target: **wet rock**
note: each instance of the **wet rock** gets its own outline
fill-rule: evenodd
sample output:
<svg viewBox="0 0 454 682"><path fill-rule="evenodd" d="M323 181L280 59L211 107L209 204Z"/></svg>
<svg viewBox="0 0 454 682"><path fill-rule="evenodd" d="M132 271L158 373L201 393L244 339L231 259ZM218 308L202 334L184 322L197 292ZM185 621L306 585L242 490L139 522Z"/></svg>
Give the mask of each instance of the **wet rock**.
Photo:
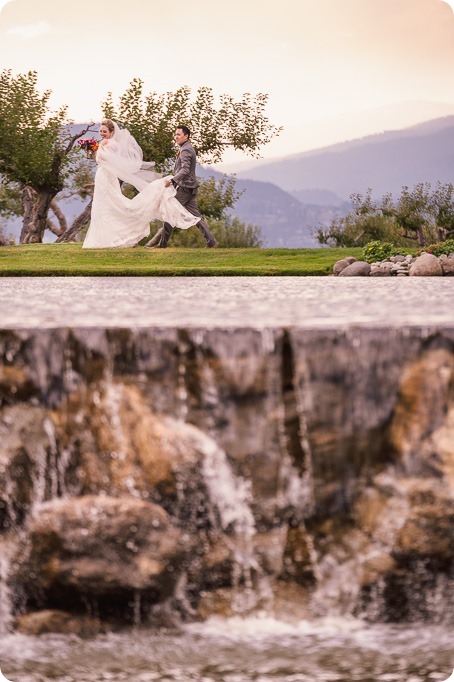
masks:
<svg viewBox="0 0 454 682"><path fill-rule="evenodd" d="M83 604L84 599L96 599L100 609L109 612L110 608L115 612L121 604L126 605L133 595L140 594L152 603L165 600L173 593L183 560L190 544L188 538L171 524L165 511L156 505L136 499L86 496L80 498L55 500L43 504L38 514L30 525L29 540L15 559L12 582L27 596L28 604L41 604L51 608L59 603Z"/></svg>
<svg viewBox="0 0 454 682"><path fill-rule="evenodd" d="M16 618L16 628L19 633L30 636L36 636L51 633L70 635L76 635L82 638L90 638L106 631L106 626L98 619L58 610L44 610L22 615Z"/></svg>
<svg viewBox="0 0 454 682"><path fill-rule="evenodd" d="M428 460L424 455L425 451L423 443L428 440L435 431L440 429L454 409L454 398L452 394L452 385L454 377L454 354L448 346L428 350L413 362L408 364L403 370L400 383L399 396L390 425L390 442L408 473L427 471L424 467L430 466L430 460L436 461L436 450ZM454 431L449 427L451 433L454 441Z"/></svg>
<svg viewBox="0 0 454 682"><path fill-rule="evenodd" d="M432 254L424 253L417 258L411 266L409 276L442 276L443 272L441 264L438 258Z"/></svg>
<svg viewBox="0 0 454 682"><path fill-rule="evenodd" d="M344 268L339 274L339 276L347 277L352 276L369 276L371 269L370 264L363 261L357 261Z"/></svg>
<svg viewBox="0 0 454 682"><path fill-rule="evenodd" d="M284 556L284 566L281 574L281 578L290 579L300 585L305 586L314 584L316 580L315 553L313 540L307 531L305 525L297 527L290 527L288 530L287 539Z"/></svg>
<svg viewBox="0 0 454 682"><path fill-rule="evenodd" d="M50 414L42 408L19 404L11 407L5 407L0 413L0 530L22 524L33 505L39 504L58 492L59 479L55 470L51 471L56 465L55 455L54 428Z"/></svg>

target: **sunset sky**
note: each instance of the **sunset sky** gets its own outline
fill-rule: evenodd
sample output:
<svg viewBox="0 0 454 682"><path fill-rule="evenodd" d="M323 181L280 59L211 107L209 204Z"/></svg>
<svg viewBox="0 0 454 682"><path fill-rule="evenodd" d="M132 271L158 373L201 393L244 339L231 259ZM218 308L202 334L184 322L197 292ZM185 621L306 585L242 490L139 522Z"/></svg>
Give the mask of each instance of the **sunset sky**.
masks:
<svg viewBox="0 0 454 682"><path fill-rule="evenodd" d="M100 103L108 91L118 94L125 90L133 76L144 79L146 91L169 91L183 85L210 85L217 94L225 92L240 98L243 91L269 93L268 117L286 130L262 152L266 158L285 155L454 113L454 11L444 0L231 0L222 3L217 0L131 0L120 2L78 0L75 4L58 0L14 0L0 3L0 68L11 68L14 73L37 70L40 89L52 88L54 107L68 103L70 116L77 121L100 120ZM226 161L240 160L228 154Z"/></svg>

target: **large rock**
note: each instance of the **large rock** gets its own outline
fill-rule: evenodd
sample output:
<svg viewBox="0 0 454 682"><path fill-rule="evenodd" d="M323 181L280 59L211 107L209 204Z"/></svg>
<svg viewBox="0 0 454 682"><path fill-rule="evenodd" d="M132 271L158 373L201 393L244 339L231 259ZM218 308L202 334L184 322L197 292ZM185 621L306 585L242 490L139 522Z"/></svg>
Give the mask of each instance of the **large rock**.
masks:
<svg viewBox="0 0 454 682"><path fill-rule="evenodd" d="M454 258L445 256L444 258L442 257L439 258L442 267L443 273L444 275L453 276L454 276Z"/></svg>
<svg viewBox="0 0 454 682"><path fill-rule="evenodd" d="M86 599L95 599L101 610L116 612L126 607L135 594L153 603L168 599L173 593L189 543L189 538L171 524L167 513L158 506L138 499L86 496L79 498L53 500L42 505L39 513L30 525L28 542L13 562L13 584L25 594L29 604L54 608L64 604L80 607Z"/></svg>
<svg viewBox="0 0 454 682"><path fill-rule="evenodd" d="M339 276L347 277L352 276L369 276L371 271L371 267L369 263L362 261L357 261L344 268L339 274Z"/></svg>
<svg viewBox="0 0 454 682"><path fill-rule="evenodd" d="M349 260L345 258L338 261L334 264L333 269L333 273L334 275L338 275L346 268L351 264Z"/></svg>
<svg viewBox="0 0 454 682"><path fill-rule="evenodd" d="M21 615L16 618L16 627L17 631L24 635L35 636L51 633L74 635L84 638L90 638L97 635L105 630L105 625L98 619L93 618L86 615L77 615L72 613L56 610L44 610L40 611Z"/></svg>
<svg viewBox="0 0 454 682"><path fill-rule="evenodd" d="M417 258L411 266L409 276L442 276L443 272L441 264L438 258L432 254L424 253Z"/></svg>

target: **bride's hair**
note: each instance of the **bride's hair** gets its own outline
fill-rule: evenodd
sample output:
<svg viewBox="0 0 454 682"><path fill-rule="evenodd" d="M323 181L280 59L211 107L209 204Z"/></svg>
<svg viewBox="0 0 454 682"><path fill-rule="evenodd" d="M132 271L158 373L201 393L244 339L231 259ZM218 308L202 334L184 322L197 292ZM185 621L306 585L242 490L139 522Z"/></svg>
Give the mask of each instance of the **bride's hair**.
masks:
<svg viewBox="0 0 454 682"><path fill-rule="evenodd" d="M115 129L115 125L113 121L109 119L104 119L101 121L101 125L106 126L110 132L112 134L113 134Z"/></svg>

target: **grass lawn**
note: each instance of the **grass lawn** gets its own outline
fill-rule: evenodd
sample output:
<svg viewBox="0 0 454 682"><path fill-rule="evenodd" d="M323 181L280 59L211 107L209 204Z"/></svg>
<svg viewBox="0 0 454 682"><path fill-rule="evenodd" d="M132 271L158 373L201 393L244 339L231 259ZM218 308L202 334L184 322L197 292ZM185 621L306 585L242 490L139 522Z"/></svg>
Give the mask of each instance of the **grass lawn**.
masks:
<svg viewBox="0 0 454 682"><path fill-rule="evenodd" d="M82 250L81 244L35 244L0 247L0 276L194 276L265 276L280 275L293 276L326 275L331 273L333 264L342 257L349 255L361 258L362 248L342 249L207 249L202 248L192 249L177 248L157 249L147 249L143 247L119 249Z"/></svg>

